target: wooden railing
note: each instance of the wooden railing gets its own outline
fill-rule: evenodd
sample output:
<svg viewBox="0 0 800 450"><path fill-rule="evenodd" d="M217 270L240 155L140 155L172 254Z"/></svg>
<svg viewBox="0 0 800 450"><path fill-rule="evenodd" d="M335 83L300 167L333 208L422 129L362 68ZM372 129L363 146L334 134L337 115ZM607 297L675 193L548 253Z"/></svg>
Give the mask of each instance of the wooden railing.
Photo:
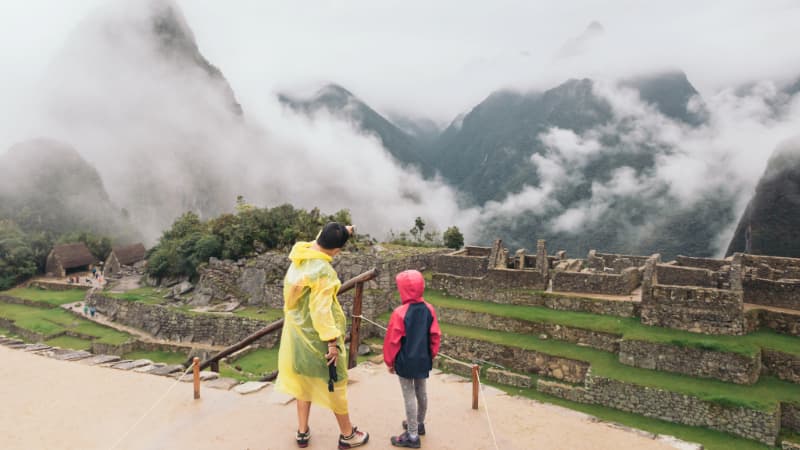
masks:
<svg viewBox="0 0 800 450"><path fill-rule="evenodd" d="M214 371L219 372L219 361L224 358L250 345L259 339L271 333L281 329L285 320L281 319L257 331L248 336L241 341L228 347L200 364L200 370L210 367ZM361 316L361 310L363 291L363 284L377 277L379 272L374 268L371 270L363 273L344 282L337 293L342 294L354 288L356 289L353 308L353 315L356 316ZM350 341L350 348L348 364L348 368L355 367L359 338L360 318L354 317L351 328Z"/></svg>

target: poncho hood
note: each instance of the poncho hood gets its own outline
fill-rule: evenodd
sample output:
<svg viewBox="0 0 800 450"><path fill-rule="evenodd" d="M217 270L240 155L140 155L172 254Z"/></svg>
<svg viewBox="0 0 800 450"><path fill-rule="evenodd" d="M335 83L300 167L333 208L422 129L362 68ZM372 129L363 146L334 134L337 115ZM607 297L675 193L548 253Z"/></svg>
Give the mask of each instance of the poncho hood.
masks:
<svg viewBox="0 0 800 450"><path fill-rule="evenodd" d="M295 264L299 264L306 260L317 259L321 259L327 262L331 262L333 257L312 248L313 242L298 242L293 246L289 256L290 260Z"/></svg>
<svg viewBox="0 0 800 450"><path fill-rule="evenodd" d="M425 283L423 275L419 271L413 270L408 270L398 274L396 277L396 283L403 304L424 302L423 295L425 287Z"/></svg>

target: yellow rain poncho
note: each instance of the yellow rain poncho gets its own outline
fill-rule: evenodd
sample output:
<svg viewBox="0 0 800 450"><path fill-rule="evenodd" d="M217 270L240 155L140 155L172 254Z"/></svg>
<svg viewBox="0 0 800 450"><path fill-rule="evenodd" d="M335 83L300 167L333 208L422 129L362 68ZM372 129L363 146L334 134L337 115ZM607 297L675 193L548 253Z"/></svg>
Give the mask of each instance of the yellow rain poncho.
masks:
<svg viewBox="0 0 800 450"><path fill-rule="evenodd" d="M312 242L297 242L289 255L292 263L284 279L284 322L280 343L278 367L279 375L276 384L277 389L298 399L331 409L335 414L346 414L348 410L346 389L347 381L347 358L344 346L346 323L345 316L336 295L341 285L336 273L330 263L332 258L324 253L311 249ZM329 371L326 363L327 341L336 338L339 348L337 367L338 382L334 386L334 392L328 392Z"/></svg>

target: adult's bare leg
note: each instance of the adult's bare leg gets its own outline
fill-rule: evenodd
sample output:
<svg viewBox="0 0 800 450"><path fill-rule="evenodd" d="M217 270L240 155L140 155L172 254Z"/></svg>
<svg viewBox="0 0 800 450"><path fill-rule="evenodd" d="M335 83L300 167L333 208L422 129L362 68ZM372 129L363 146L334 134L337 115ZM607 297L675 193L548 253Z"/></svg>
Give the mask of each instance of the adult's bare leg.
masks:
<svg viewBox="0 0 800 450"><path fill-rule="evenodd" d="M353 433L353 429L351 421L348 413L344 414L335 414L335 416L339 426L341 435L345 436L349 436Z"/></svg>
<svg viewBox="0 0 800 450"><path fill-rule="evenodd" d="M309 428L308 425L310 413L311 402L309 401L296 400L297 405L298 427L298 431L302 433L307 432Z"/></svg>

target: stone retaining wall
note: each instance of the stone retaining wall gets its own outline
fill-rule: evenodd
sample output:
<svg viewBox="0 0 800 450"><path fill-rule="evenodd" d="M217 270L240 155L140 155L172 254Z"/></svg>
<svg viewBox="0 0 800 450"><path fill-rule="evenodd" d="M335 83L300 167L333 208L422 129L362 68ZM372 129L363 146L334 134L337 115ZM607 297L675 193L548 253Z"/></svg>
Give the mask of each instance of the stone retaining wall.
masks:
<svg viewBox="0 0 800 450"><path fill-rule="evenodd" d="M442 337L441 350L452 357L467 361L490 358L492 362L496 363L517 372L532 373L573 383L582 383L589 367L589 363L550 355L543 353L458 336L446 335Z"/></svg>
<svg viewBox="0 0 800 450"><path fill-rule="evenodd" d="M619 360L622 364L647 369L684 374L695 377L716 379L739 384L752 384L758 381L761 370L761 354L749 356L737 353L708 350L692 347L625 339L620 342Z"/></svg>
<svg viewBox="0 0 800 450"><path fill-rule="evenodd" d="M700 268L684 267L674 265L656 264L656 274L659 284L665 285L686 286L693 286L715 288L720 288L718 278L714 272L710 270Z"/></svg>
<svg viewBox="0 0 800 450"><path fill-rule="evenodd" d="M95 354L107 354L121 356L128 353L140 351L159 351L179 353L186 355L187 360L191 357L198 356L204 361L218 352L198 349L190 347L172 344L145 342L137 340L120 344L116 345L104 343L93 342L90 351Z"/></svg>
<svg viewBox="0 0 800 450"><path fill-rule="evenodd" d="M781 416L779 408L769 411L763 411L706 401L690 395L594 376L589 373L584 386L573 386L541 380L537 380L537 391L582 403L597 404L641 415L671 422L694 426L706 427L770 445L775 444L781 425Z"/></svg>
<svg viewBox="0 0 800 450"><path fill-rule="evenodd" d="M436 260L433 268L436 272L449 274L458 276L473 277L481 277L487 274L489 257L477 256L455 255L440 255Z"/></svg>
<svg viewBox="0 0 800 450"><path fill-rule="evenodd" d="M603 253L594 251L590 251L591 256L602 258L606 267L613 267L618 264L619 260L628 260L633 265L630 267L639 267L644 265L649 256Z"/></svg>
<svg viewBox="0 0 800 450"><path fill-rule="evenodd" d="M785 402L781 402L781 424L784 428L794 432L800 432L800 405Z"/></svg>
<svg viewBox="0 0 800 450"><path fill-rule="evenodd" d="M38 280L40 281L31 281L26 283L26 287L35 287L47 290L59 291L74 290L80 290L87 291L93 287L89 285L71 284L59 283L44 281Z"/></svg>
<svg viewBox="0 0 800 450"><path fill-rule="evenodd" d="M699 268L705 269L713 271L718 271L722 270L724 266L729 266L732 261L708 258L694 257L690 257L679 255L677 255L676 260L679 266Z"/></svg>
<svg viewBox="0 0 800 450"><path fill-rule="evenodd" d="M540 306L557 310L583 312L624 317L637 317L639 313L639 301L623 301L599 299L559 294L527 289L512 289L486 286L480 278L460 277L444 274L434 273L428 287L430 289L439 290L449 295L469 300L486 301L502 304L511 304L531 306Z"/></svg>
<svg viewBox="0 0 800 450"><path fill-rule="evenodd" d="M613 295L628 295L639 286L641 279L641 274L636 267L630 267L617 274L578 272L560 271L554 273L552 283L553 291L572 292L595 293Z"/></svg>
<svg viewBox="0 0 800 450"><path fill-rule="evenodd" d="M766 374L775 376L780 379L794 383L800 384L800 357L771 349L762 349L762 371Z"/></svg>
<svg viewBox="0 0 800 450"><path fill-rule="evenodd" d="M649 290L649 295L643 297L641 312L641 319L643 324L685 330L698 333L715 334L742 335L746 332L742 296L740 291L727 290L681 286L653 285Z"/></svg>
<svg viewBox="0 0 800 450"><path fill-rule="evenodd" d="M758 326L771 329L779 333L796 336L800 336L800 314L790 314L776 311L766 310L750 310L747 314L755 314L757 319L755 321Z"/></svg>
<svg viewBox="0 0 800 450"><path fill-rule="evenodd" d="M12 296L4 295L0 294L0 302L12 304L16 304L28 306L45 309L52 309L55 305L50 304L46 302L27 299Z"/></svg>
<svg viewBox="0 0 800 450"><path fill-rule="evenodd" d="M746 303L778 307L800 311L800 280L792 281L775 281L763 278L751 278L743 281L744 301Z"/></svg>
<svg viewBox="0 0 800 450"><path fill-rule="evenodd" d="M52 337L57 337L63 335L63 332L51 336L47 336L17 326L13 320L0 317L0 327L1 327L29 342L42 342Z"/></svg>
<svg viewBox="0 0 800 450"><path fill-rule="evenodd" d="M742 254L742 262L747 267L751 267L768 266L770 269L781 272L780 278L787 278L800 279L800 259L794 258L781 257L746 254Z"/></svg>
<svg viewBox="0 0 800 450"><path fill-rule="evenodd" d="M176 342L188 342L227 346L238 342L254 332L266 326L267 322L232 315L188 313L170 307L110 298L94 293L88 300L88 304L96 307L98 311L116 322L142 330L158 338ZM277 344L280 334L276 332L266 336L257 342L258 346L270 348Z"/></svg>
<svg viewBox="0 0 800 450"><path fill-rule="evenodd" d="M604 351L616 353L619 349L619 341L621 336L613 334L560 325L541 322L535 322L452 308L436 307L437 315L440 322L458 325L477 327L492 330L525 334L544 335L549 338L587 346Z"/></svg>
<svg viewBox="0 0 800 450"><path fill-rule="evenodd" d="M486 377L489 381L505 385L513 386L521 388L530 388L532 385L532 380L530 376L523 375L495 368L489 368L486 372Z"/></svg>

